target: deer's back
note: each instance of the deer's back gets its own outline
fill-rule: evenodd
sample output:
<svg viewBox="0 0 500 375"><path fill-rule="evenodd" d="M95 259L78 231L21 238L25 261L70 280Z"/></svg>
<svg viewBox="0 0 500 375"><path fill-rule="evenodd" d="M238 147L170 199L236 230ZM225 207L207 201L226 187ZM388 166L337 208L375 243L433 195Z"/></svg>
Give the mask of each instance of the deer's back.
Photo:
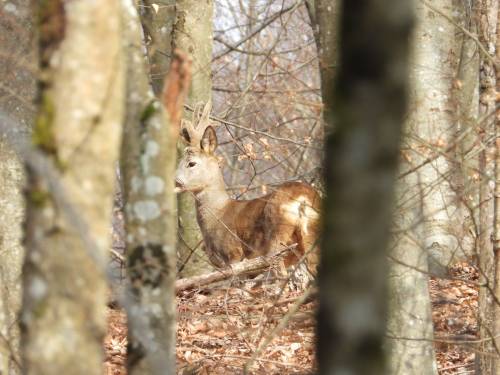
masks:
<svg viewBox="0 0 500 375"><path fill-rule="evenodd" d="M247 258L253 258L260 255L264 255L272 250L270 246L273 239L283 231L282 237L287 244L297 243L304 235L315 237L317 233L320 199L316 191L307 184L296 182L291 182L277 186L270 194L251 200L232 200L221 213L220 217L214 218L217 222L207 226L200 223L204 236L206 249L209 253L213 253L224 263L232 263Z"/></svg>

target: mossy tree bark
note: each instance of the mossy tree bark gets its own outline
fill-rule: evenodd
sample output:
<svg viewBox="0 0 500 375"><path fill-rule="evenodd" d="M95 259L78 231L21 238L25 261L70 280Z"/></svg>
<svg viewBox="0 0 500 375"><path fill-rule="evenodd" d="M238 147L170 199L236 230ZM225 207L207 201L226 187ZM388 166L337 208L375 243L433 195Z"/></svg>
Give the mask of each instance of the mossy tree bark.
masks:
<svg viewBox="0 0 500 375"><path fill-rule="evenodd" d="M213 0L176 0L176 18L173 30L172 46L189 54L193 62L193 70L192 83L187 101L192 107L201 102L205 103L211 100L211 90L212 86L211 73L212 45L212 30ZM188 193L178 195L178 215L179 235L178 252L180 257L179 263L183 268L181 275L185 277L200 273L212 269L207 257L202 250L202 246L198 246L202 238L196 217L195 201L192 195ZM184 145L179 144L179 152L183 151Z"/></svg>
<svg viewBox="0 0 500 375"><path fill-rule="evenodd" d="M125 201L126 249L128 284L125 299L129 325L129 342L127 362L129 374L156 374L175 373L175 298L174 285L176 273L176 225L174 183L176 146L183 101L186 94L190 75L189 64L185 58L177 53L173 57L169 74L165 81L161 103L150 86L143 53L142 32L139 19L133 0L122 0L127 51L127 80L126 119L122 144L121 167Z"/></svg>
<svg viewBox="0 0 500 375"><path fill-rule="evenodd" d="M21 287L20 282L24 251L22 244L22 224L24 220L24 201L22 193L24 181L24 172L21 160L14 152L9 142L0 131L0 294L0 374L16 375L20 372L19 333L17 318L21 302ZM16 128L10 130L19 137L26 137L32 125L34 114L34 107L32 103L35 91L36 51L33 41L33 24L28 0L9 1L12 12L3 11L0 15L0 33L1 37L0 56L0 112L16 120Z"/></svg>
<svg viewBox="0 0 500 375"><path fill-rule="evenodd" d="M395 0L388 2L373 1L357 2L347 1L342 4L340 15L339 63L335 83L332 74L322 74L322 91L325 108L324 117L327 129L325 164L326 198L324 205L324 228L319 276L320 302L318 317L318 361L321 374L387 374L383 347L386 315L386 250L388 246L392 204L401 128L406 106L408 39L412 23L412 10L409 2ZM320 36L336 32L334 24L330 23L319 28ZM335 9L333 2L316 0L316 9ZM327 67L335 66L336 61L322 60L319 65Z"/></svg>
<svg viewBox="0 0 500 375"><path fill-rule="evenodd" d="M118 0L91 2L84 0L50 0L38 2L34 7L38 22L40 52L39 109L32 137L35 148L51 160L60 173L60 183L73 206L72 211L55 203L59 201L45 179L28 168L28 184L26 194L26 256L23 272L23 304L21 316L23 371L28 374L101 374L103 359L102 341L105 331L105 314L107 291L105 277L106 255L108 251L110 215L114 192L114 166L118 153L123 105L123 71L121 41L120 9ZM75 214L86 223L86 228L78 228L70 223ZM85 236L91 236L96 246L90 251L83 242Z"/></svg>

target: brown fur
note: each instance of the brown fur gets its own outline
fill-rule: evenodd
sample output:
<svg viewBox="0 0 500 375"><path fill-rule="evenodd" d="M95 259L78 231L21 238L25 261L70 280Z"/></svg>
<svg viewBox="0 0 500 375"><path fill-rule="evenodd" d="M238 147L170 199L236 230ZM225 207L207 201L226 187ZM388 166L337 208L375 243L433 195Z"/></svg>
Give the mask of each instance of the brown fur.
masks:
<svg viewBox="0 0 500 375"><path fill-rule="evenodd" d="M267 255L294 244L298 245L285 258L285 267L296 263L302 255L314 246L317 238L319 208L320 200L316 191L306 184L295 182L279 185L272 193L253 200L229 200L224 208L216 212L210 212L210 208L197 201L197 214L198 222L202 232L205 244L205 249L214 265L219 267L228 264L262 255ZM303 209L301 214L299 197L304 197L311 203L304 203L315 213L307 216ZM317 267L317 251L311 251L307 257L308 264L313 270ZM291 212L286 207L290 205L299 205L299 217L293 218L295 212ZM307 220L308 229L305 233L301 224L302 220Z"/></svg>
<svg viewBox="0 0 500 375"><path fill-rule="evenodd" d="M307 252L306 263L310 271L315 272L318 262L317 244L320 198L317 192L307 184L296 182L285 183L275 187L270 194L251 200L234 200L228 196L217 160L213 153L217 145L215 131L209 125L201 139L199 147L195 145L186 149L185 155L179 164L176 176L176 184L179 191L191 191L195 196L198 221L205 244L204 248L214 266L221 267L242 260L275 253L289 247L283 261L286 267L296 263ZM194 138L182 134L188 141Z"/></svg>

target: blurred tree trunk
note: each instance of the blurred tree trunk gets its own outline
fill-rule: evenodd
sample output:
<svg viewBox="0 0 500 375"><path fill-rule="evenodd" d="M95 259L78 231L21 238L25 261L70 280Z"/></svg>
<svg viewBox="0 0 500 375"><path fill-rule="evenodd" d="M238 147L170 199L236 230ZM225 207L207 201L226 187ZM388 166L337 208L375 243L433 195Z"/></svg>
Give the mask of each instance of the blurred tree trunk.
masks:
<svg viewBox="0 0 500 375"><path fill-rule="evenodd" d="M324 116L327 128L325 165L327 194L324 206L324 229L319 277L320 303L318 318L318 359L321 374L387 374L383 346L386 316L386 252L391 221L394 181L397 166L400 132L406 105L408 38L412 23L411 2L395 0L390 2L369 1L361 2L345 1L340 12L341 36L339 47L339 66L337 83L333 83L333 74L322 74L322 91L325 108ZM336 33L335 24L327 23L319 28L319 36ZM316 9L327 9L333 2L316 0ZM328 67L335 66L335 61L330 61L323 57L319 66Z"/></svg>
<svg viewBox="0 0 500 375"><path fill-rule="evenodd" d="M211 90L212 86L211 73L212 45L212 30L213 0L176 0L176 19L174 24L172 46L188 53L193 60L193 71L192 82L187 102L193 107L200 102L207 103L211 98ZM188 259L181 273L183 277L201 273L212 268L200 246L194 251L202 238L197 222L194 198L190 193L178 194L178 213L179 235L178 249L181 267ZM179 144L179 152L183 151L184 145Z"/></svg>
<svg viewBox="0 0 500 375"><path fill-rule="evenodd" d="M102 344L105 328L106 289L105 275L106 259L109 243L110 216L114 190L114 166L118 152L123 104L123 68L122 64L120 10L118 1L92 2L85 0L39 2L34 8L38 23L41 71L39 83L38 102L39 109L32 136L33 143L40 152L52 161L61 174L60 183L74 207L73 211L56 203L55 193L47 187L46 177L35 174L28 168L28 185L26 193L26 256L23 272L23 304L21 316L23 372L29 374L101 374L103 361ZM96 247L90 250L83 241L88 235L95 240ZM84 220L86 227L79 228L69 223L75 221L75 215Z"/></svg>
<svg viewBox="0 0 500 375"><path fill-rule="evenodd" d="M495 289L495 255L492 240L493 236L494 208L493 190L490 184L493 178L493 147L489 146L489 140L493 135L496 122L496 104L495 67L493 63L483 55L481 61L479 109L480 121L476 135L479 139L481 150L479 156L479 217L478 252L479 281L483 286L479 290L479 305L478 320L480 339L479 351L476 357L476 372L483 375L494 374L494 358L497 354L494 341L495 329L494 316L496 302L492 294ZM488 50L491 55L495 55L495 50L498 16L498 2L494 0L478 0L476 17L479 21L479 40Z"/></svg>
<svg viewBox="0 0 500 375"><path fill-rule="evenodd" d="M175 296L176 226L174 184L176 145L183 102L189 81L189 70L179 55L173 57L169 75L166 80L162 98L168 112L154 94L149 82L142 42L142 30L133 0L123 0L123 10L127 51L127 83L126 116L122 146L121 165L125 204L126 242L126 253L129 284L125 301L129 325L129 342L127 362L129 374L156 374L175 373Z"/></svg>
<svg viewBox="0 0 500 375"><path fill-rule="evenodd" d="M0 374L14 375L19 373L19 331L17 321L21 300L21 271L24 253L22 245L22 225L24 218L24 203L22 193L24 174L22 163L0 132L0 295ZM34 115L34 106L32 102L35 90L36 52L33 41L33 25L28 0L8 1L13 12L1 11L0 17L0 111L18 121L18 127L12 130L20 137L26 136L31 127Z"/></svg>

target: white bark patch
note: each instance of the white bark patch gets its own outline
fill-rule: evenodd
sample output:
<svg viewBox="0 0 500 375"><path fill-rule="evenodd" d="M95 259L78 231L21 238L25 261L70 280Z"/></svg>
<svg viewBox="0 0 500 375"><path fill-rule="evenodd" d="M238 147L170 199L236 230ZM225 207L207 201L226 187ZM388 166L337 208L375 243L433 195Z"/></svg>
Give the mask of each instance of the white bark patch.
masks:
<svg viewBox="0 0 500 375"><path fill-rule="evenodd" d="M146 154L152 157L153 157L159 154L159 146L157 142L150 140L146 142L146 150L145 148Z"/></svg>
<svg viewBox="0 0 500 375"><path fill-rule="evenodd" d="M131 189L133 193L137 193L141 187L142 185L142 181L139 177L135 176L131 178Z"/></svg>
<svg viewBox="0 0 500 375"><path fill-rule="evenodd" d="M140 158L141 164L142 169L145 174L149 174L149 159L158 155L160 149L158 143L154 141L150 140L149 139L146 143L145 151L144 154L142 154Z"/></svg>
<svg viewBox="0 0 500 375"><path fill-rule="evenodd" d="M137 13L135 6L132 0L122 0L122 3L124 7L127 11L130 17L135 18L138 16Z"/></svg>
<svg viewBox="0 0 500 375"><path fill-rule="evenodd" d="M136 217L140 220L144 222L146 221L155 219L160 216L160 209L158 205L155 201L151 200L141 201L136 202L133 206L133 210Z"/></svg>
<svg viewBox="0 0 500 375"><path fill-rule="evenodd" d="M142 154L140 157L140 159L141 167L144 173L147 174L149 173L149 156L146 154Z"/></svg>
<svg viewBox="0 0 500 375"><path fill-rule="evenodd" d="M47 295L47 289L48 291L47 285L42 279L38 277L34 277L30 284L29 289L29 296L36 300L39 300L43 298Z"/></svg>
<svg viewBox="0 0 500 375"><path fill-rule="evenodd" d="M15 4L8 2L4 7L5 12L10 13L17 15L18 13L16 5L13 5Z"/></svg>
<svg viewBox="0 0 500 375"><path fill-rule="evenodd" d="M152 196L162 193L164 190L165 185L164 180L157 176L150 176L146 178L145 187L145 191L147 195Z"/></svg>

